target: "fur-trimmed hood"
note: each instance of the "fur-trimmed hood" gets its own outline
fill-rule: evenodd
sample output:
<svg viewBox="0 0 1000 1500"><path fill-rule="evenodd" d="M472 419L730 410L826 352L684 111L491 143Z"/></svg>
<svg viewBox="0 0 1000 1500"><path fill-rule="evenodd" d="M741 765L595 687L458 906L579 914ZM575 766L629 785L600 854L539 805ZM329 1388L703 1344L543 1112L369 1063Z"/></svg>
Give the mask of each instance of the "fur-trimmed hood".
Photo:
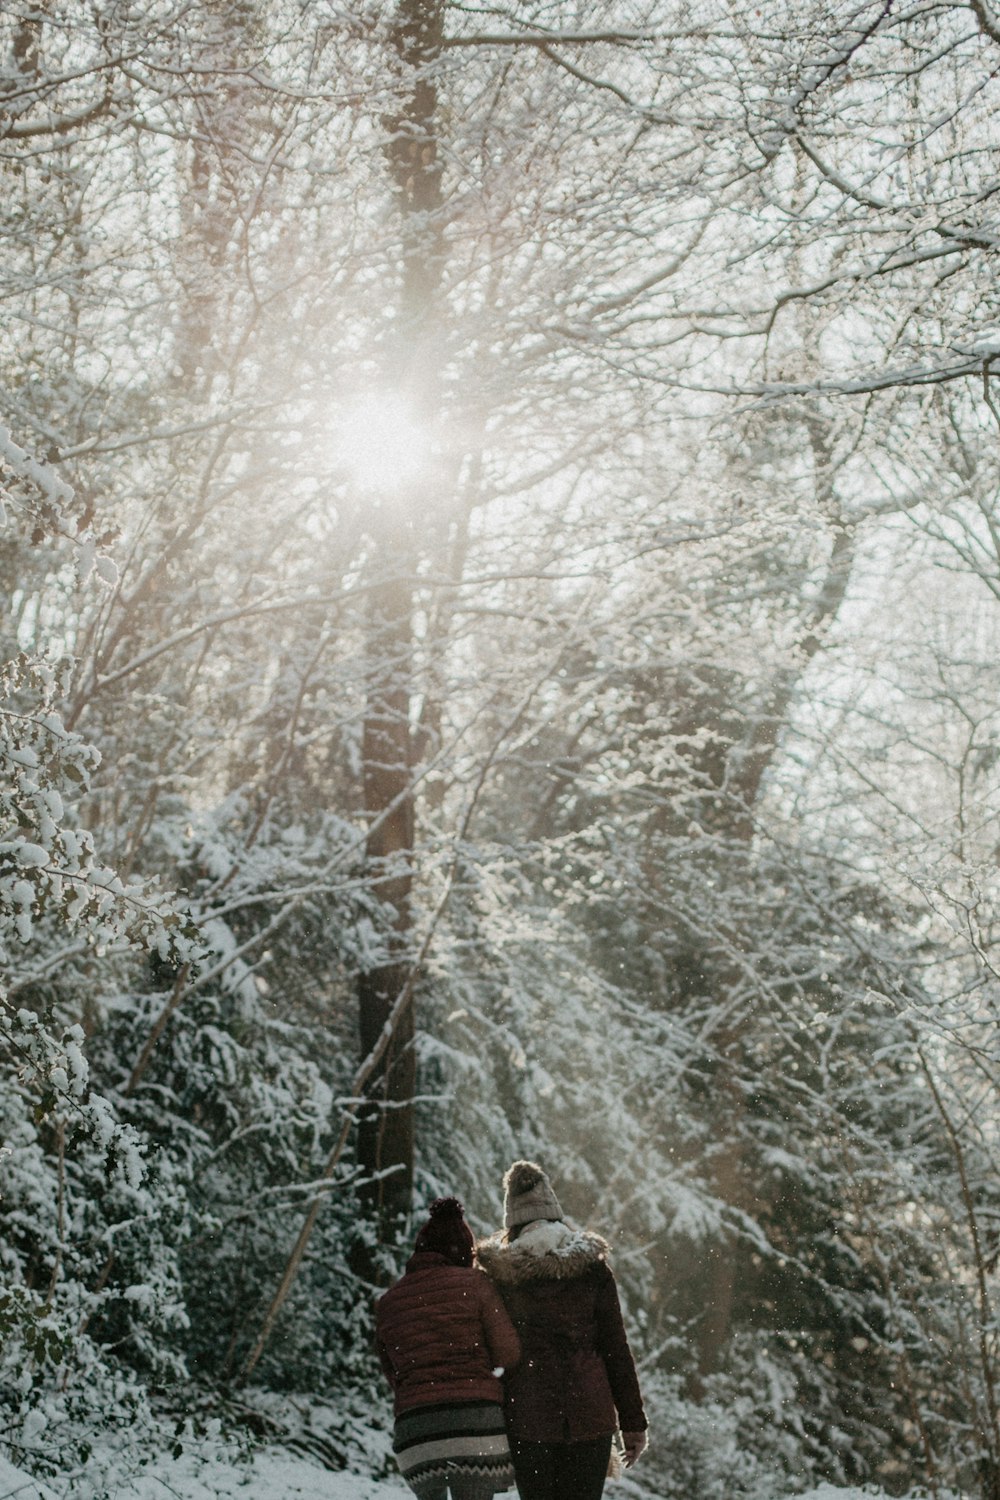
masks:
<svg viewBox="0 0 1000 1500"><path fill-rule="evenodd" d="M572 1279L585 1273L597 1264L607 1263L610 1252L607 1241L591 1231L574 1228L561 1221L539 1221L529 1225L515 1241L508 1242L503 1233L498 1233L477 1244L478 1263L497 1285L519 1285L528 1282Z"/></svg>

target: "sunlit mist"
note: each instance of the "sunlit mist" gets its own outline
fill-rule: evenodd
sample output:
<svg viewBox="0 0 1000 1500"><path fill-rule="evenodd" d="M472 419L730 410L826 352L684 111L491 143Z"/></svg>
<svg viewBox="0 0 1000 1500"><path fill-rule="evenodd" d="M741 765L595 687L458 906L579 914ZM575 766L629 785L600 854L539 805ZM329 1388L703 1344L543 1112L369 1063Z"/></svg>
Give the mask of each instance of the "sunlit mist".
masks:
<svg viewBox="0 0 1000 1500"><path fill-rule="evenodd" d="M427 466L430 454L430 437L427 429L415 415L407 400L397 393L372 393L360 398L343 411L335 436L337 454L356 482L366 489L375 492L391 492L410 486Z"/></svg>

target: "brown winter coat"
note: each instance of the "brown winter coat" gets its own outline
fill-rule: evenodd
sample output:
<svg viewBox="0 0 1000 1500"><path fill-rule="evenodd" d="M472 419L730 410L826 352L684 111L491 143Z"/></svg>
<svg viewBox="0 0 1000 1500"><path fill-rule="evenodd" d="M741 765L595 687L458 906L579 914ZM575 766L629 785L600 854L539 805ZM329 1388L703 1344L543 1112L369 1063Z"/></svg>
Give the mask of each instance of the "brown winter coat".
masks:
<svg viewBox="0 0 1000 1500"><path fill-rule="evenodd" d="M561 1442L585 1441L613 1433L617 1425L626 1433L647 1428L635 1367L626 1336L614 1277L607 1260L608 1246L598 1235L561 1226L562 1242L539 1253L529 1247L530 1235L507 1244L500 1235L478 1246L479 1261L499 1290L523 1345L521 1362L505 1383L505 1411L509 1436L520 1441Z"/></svg>
<svg viewBox="0 0 1000 1500"><path fill-rule="evenodd" d="M395 1415L423 1405L475 1400L502 1402L503 1391L496 1369L509 1370L520 1358L520 1343L506 1310L488 1278L480 1270L457 1266L437 1252L421 1251L411 1256L404 1276L379 1299L376 1310L376 1341L382 1367L393 1390Z"/></svg>

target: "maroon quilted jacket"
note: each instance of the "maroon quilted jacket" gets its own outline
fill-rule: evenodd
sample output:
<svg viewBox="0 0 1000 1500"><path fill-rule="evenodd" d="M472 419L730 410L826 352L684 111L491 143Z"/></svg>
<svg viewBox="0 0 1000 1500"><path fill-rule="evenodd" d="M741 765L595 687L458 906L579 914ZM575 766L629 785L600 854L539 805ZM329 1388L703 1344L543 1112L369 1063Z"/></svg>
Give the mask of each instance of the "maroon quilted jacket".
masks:
<svg viewBox="0 0 1000 1500"><path fill-rule="evenodd" d="M507 1427L511 1437L523 1441L576 1442L608 1435L618 1426L625 1433L647 1428L633 1357L626 1336L614 1276L607 1261L608 1245L597 1235L554 1223L532 1227L509 1245L499 1235L478 1246L479 1261L499 1290L522 1343L522 1360L505 1383Z"/></svg>
<svg viewBox="0 0 1000 1500"><path fill-rule="evenodd" d="M376 1341L382 1367L394 1393L395 1414L423 1405L454 1401L483 1400L501 1402L504 1394L495 1370L512 1368L520 1358L520 1342L501 1301L488 1278L480 1270L457 1266L437 1252L421 1251L410 1257L405 1274L378 1301L376 1311Z"/></svg>

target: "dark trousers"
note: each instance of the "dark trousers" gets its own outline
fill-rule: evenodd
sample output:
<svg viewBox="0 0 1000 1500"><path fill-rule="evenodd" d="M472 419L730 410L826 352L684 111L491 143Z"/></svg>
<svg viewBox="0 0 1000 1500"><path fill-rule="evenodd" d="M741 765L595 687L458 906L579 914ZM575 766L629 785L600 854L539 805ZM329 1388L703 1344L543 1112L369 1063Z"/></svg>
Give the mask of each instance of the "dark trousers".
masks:
<svg viewBox="0 0 1000 1500"><path fill-rule="evenodd" d="M565 1443L525 1442L512 1439L510 1444L520 1500L601 1500L610 1456L612 1439L609 1435L594 1440Z"/></svg>
<svg viewBox="0 0 1000 1500"><path fill-rule="evenodd" d="M488 1479L481 1479L468 1475L462 1475L447 1481L442 1479L436 1488L421 1491L424 1500L492 1500L495 1493L492 1482Z"/></svg>

